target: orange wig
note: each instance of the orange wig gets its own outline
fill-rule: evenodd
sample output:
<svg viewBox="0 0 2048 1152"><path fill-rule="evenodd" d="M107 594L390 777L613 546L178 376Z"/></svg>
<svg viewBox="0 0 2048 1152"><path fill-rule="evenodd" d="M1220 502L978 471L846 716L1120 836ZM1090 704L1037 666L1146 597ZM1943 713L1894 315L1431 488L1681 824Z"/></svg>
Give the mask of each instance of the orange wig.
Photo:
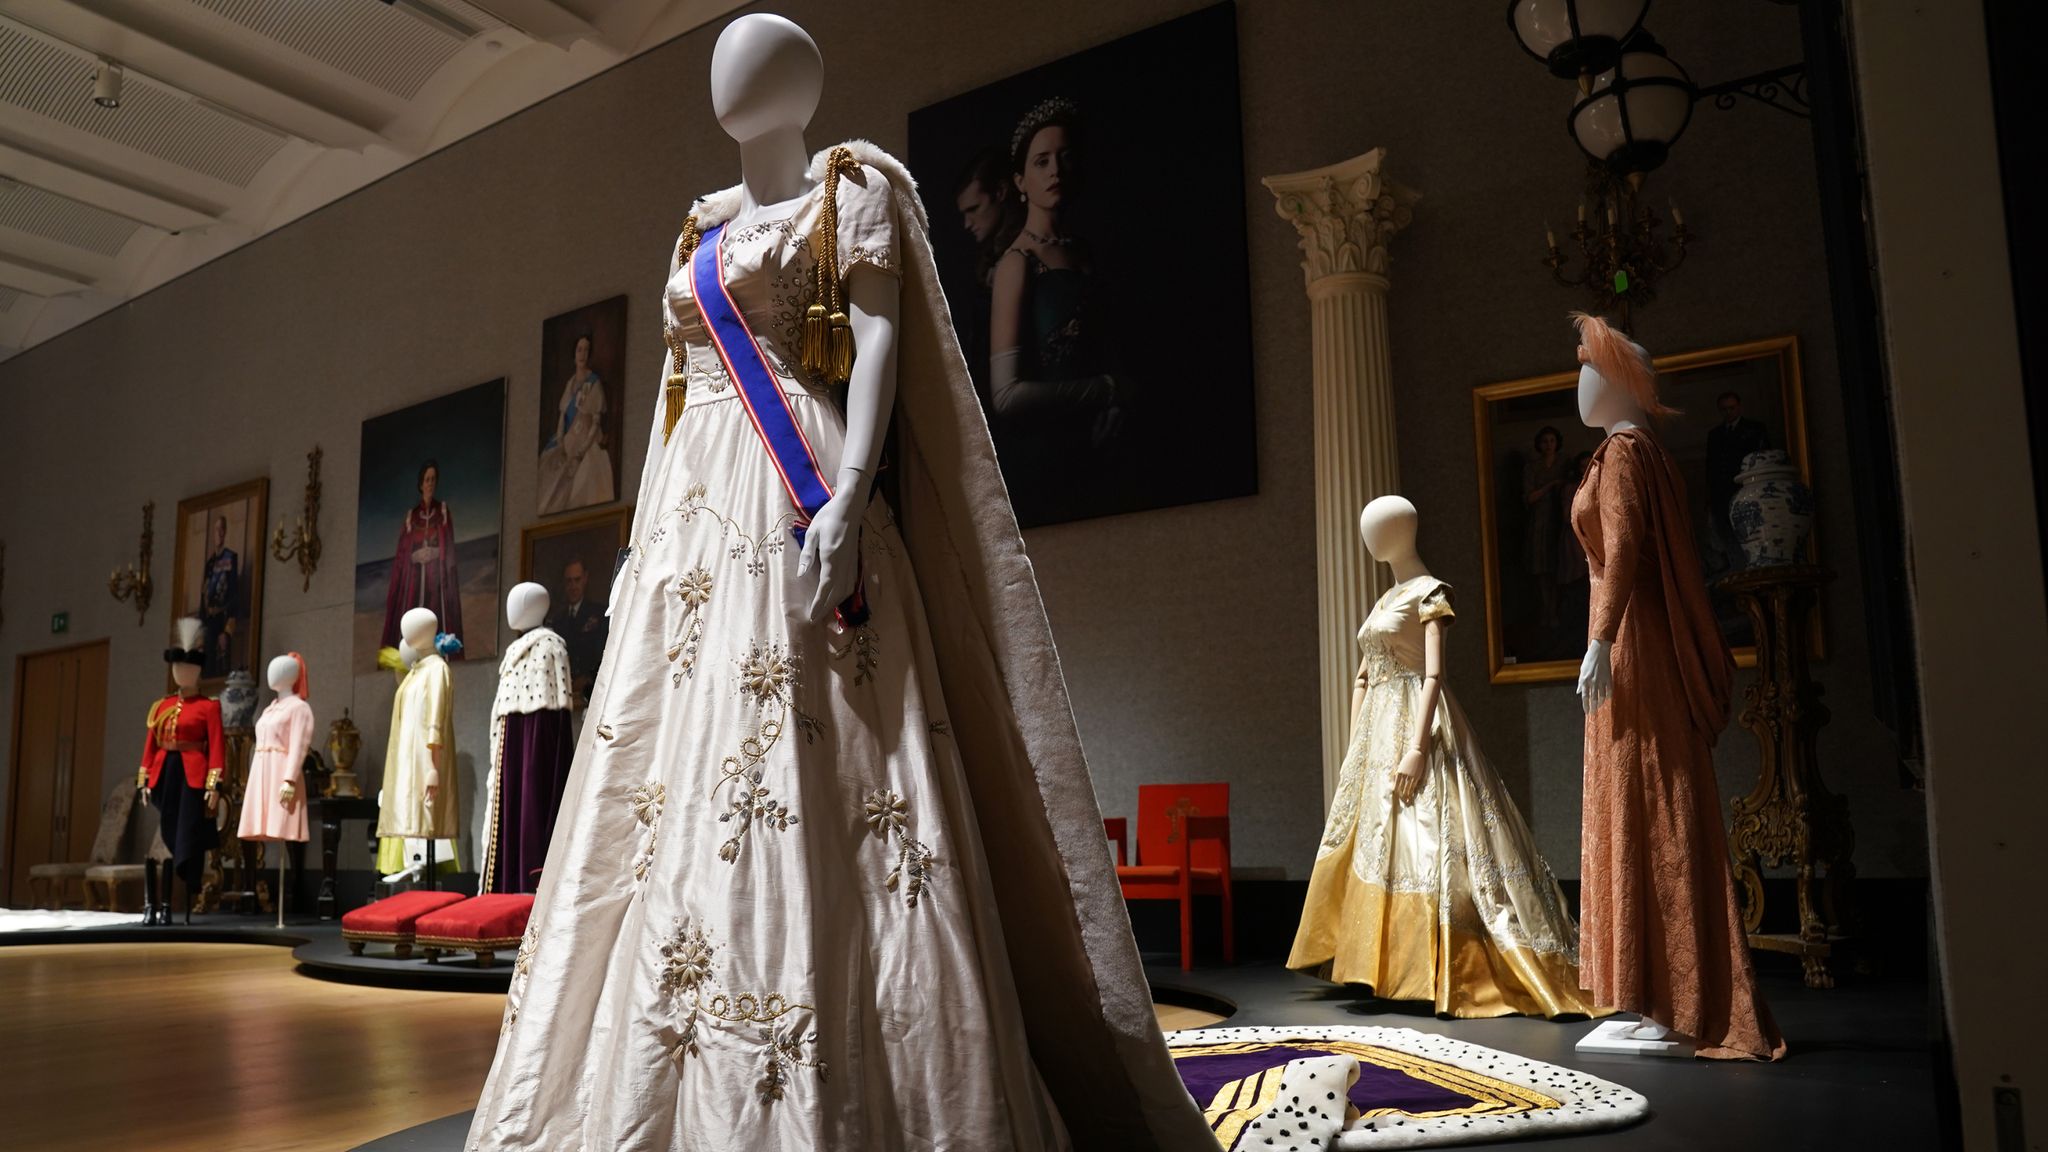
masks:
<svg viewBox="0 0 2048 1152"><path fill-rule="evenodd" d="M1601 317L1574 311L1571 316L1579 335L1578 359L1580 363L1589 365L1605 379L1624 387L1646 414L1660 418L1676 415L1677 410L1663 403L1657 395L1655 370L1650 356L1645 349L1611 326Z"/></svg>

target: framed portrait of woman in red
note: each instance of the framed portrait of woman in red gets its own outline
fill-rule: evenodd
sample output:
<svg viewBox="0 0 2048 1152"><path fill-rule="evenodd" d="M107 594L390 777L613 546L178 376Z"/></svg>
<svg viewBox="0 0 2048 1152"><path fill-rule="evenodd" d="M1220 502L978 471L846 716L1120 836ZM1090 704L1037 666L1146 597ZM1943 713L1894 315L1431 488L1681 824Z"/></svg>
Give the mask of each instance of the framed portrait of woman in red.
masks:
<svg viewBox="0 0 2048 1152"><path fill-rule="evenodd" d="M365 420L362 436L357 532L353 664L357 671L376 671L378 650L398 646L400 618L411 608L424 607L436 612L439 630L458 638L461 647L446 653L452 661L496 656L506 382L501 378Z"/></svg>

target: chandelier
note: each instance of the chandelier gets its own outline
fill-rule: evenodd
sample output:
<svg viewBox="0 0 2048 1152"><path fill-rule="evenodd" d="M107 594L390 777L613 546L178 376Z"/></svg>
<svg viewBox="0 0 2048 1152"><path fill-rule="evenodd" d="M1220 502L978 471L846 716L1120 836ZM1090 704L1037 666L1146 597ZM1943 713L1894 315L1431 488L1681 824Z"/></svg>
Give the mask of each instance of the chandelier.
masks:
<svg viewBox="0 0 2048 1152"><path fill-rule="evenodd" d="M1669 239L1658 211L1639 202L1645 176L1663 165L1689 125L1694 105L1706 98L1725 111L1744 97L1795 117L1807 116L1804 64L1795 64L1702 88L1643 26L1650 0L1509 0L1506 17L1522 48L1560 78L1575 80L1578 93L1566 117L1567 130L1588 161L1588 189L1569 237L1583 262L1578 273L1564 272L1570 259L1546 225L1546 264L1559 284L1591 291L1600 310L1618 313L1623 329L1629 328L1632 309L1650 301L1657 280L1683 262L1689 237L1675 204L1671 205Z"/></svg>

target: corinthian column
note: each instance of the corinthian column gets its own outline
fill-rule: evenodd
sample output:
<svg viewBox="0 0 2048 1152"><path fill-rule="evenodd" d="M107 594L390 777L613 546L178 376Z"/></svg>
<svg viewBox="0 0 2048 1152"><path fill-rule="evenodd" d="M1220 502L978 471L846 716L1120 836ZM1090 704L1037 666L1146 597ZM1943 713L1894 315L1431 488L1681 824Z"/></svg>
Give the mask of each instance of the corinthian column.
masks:
<svg viewBox="0 0 2048 1152"><path fill-rule="evenodd" d="M1312 375L1324 791L1326 806L1333 795L1349 735L1350 703L1359 657L1354 634L1389 582L1361 545L1356 522L1359 511L1371 498L1398 491L1398 463L1386 315L1388 241L1409 222L1418 194L1382 179L1383 148L1313 171L1268 177L1263 182L1276 196L1278 214L1298 230L1312 318Z"/></svg>

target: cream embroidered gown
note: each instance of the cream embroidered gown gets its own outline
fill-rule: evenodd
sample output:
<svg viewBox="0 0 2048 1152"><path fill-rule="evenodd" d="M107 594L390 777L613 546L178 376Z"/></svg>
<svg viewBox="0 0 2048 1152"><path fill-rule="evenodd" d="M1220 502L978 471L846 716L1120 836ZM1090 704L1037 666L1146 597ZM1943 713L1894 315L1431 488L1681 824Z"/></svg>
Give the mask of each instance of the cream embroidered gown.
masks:
<svg viewBox="0 0 2048 1152"><path fill-rule="evenodd" d="M922 598L885 504L870 505L860 544L872 621L846 635L801 619L811 580L797 577L792 505L699 319L686 268L668 281L664 303L688 348L688 403L666 444L655 419L628 561L614 593L611 636L525 943L519 951L499 1051L469 1135L470 1149L631 1150L1042 1149L1066 1143L1032 1063L979 839L936 677ZM725 282L771 363L827 478L836 474L845 426L838 407L802 379L795 343L810 290L821 195L817 192L731 224L721 244ZM896 209L886 180L871 168L839 185L839 248L845 268L866 265L896 275Z"/></svg>
<svg viewBox="0 0 2048 1152"><path fill-rule="evenodd" d="M1289 964L1340 983L1367 985L1383 999L1431 1001L1439 1014L1458 1016L1602 1014L1578 986L1577 929L1563 906L1562 895L1518 809L1486 759L1449 689L1440 685L1424 783L1410 805L1399 805L1393 795L1394 775L1410 743L1423 686L1425 622L1454 619L1450 585L1427 574L1397 585L1380 598L1358 633L1368 687L1353 728Z"/></svg>

